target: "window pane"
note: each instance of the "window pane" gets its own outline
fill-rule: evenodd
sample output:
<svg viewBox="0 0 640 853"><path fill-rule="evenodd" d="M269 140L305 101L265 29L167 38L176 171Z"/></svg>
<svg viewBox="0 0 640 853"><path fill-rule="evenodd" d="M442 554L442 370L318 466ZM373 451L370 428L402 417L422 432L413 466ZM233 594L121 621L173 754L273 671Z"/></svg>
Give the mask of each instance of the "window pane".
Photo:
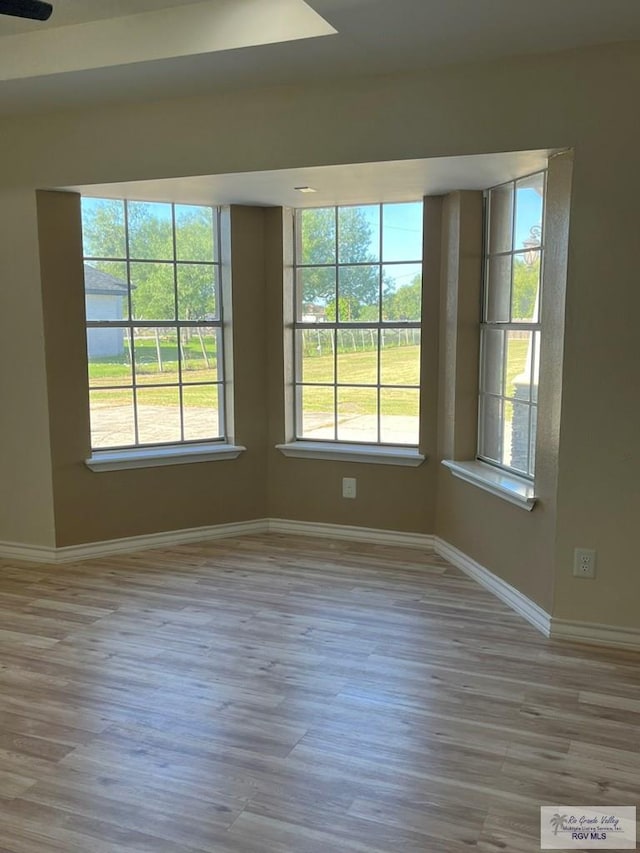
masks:
<svg viewBox="0 0 640 853"><path fill-rule="evenodd" d="M533 402L537 404L538 398L539 372L540 368L540 343L541 337L540 332L534 332L533 337L532 371L532 376L531 397Z"/></svg>
<svg viewBox="0 0 640 853"><path fill-rule="evenodd" d="M382 385L409 385L418 386L420 382L420 329L382 329L381 334L381 374L380 381Z"/></svg>
<svg viewBox="0 0 640 853"><path fill-rule="evenodd" d="M135 377L137 385L150 384L165 384L178 382L178 363L177 330L170 328L135 328L134 333Z"/></svg>
<svg viewBox="0 0 640 853"><path fill-rule="evenodd" d="M87 342L89 381L90 387L111 386L132 386L132 379L129 329L121 328L87 328Z"/></svg>
<svg viewBox="0 0 640 853"><path fill-rule="evenodd" d="M297 381L308 383L334 383L334 331L320 328L296 330Z"/></svg>
<svg viewBox="0 0 640 853"><path fill-rule="evenodd" d="M181 328L182 383L209 382L214 382L221 378L218 366L218 354L222 352L221 343L221 330L208 327Z"/></svg>
<svg viewBox="0 0 640 853"><path fill-rule="evenodd" d="M301 264L334 264L336 260L336 218L335 207L299 210L296 221L297 229L296 263Z"/></svg>
<svg viewBox="0 0 640 853"><path fill-rule="evenodd" d="M202 440L223 437L221 432L219 395L223 386L214 385L183 387L183 406L184 440Z"/></svg>
<svg viewBox="0 0 640 853"><path fill-rule="evenodd" d="M536 448L537 418L537 406L531 406L531 419L530 442L529 470L528 472L530 476L534 476L535 472Z"/></svg>
<svg viewBox="0 0 640 853"><path fill-rule="evenodd" d="M517 402L505 402L505 434L507 439L504 448L503 463L523 473L528 473L528 457L530 441L529 425L530 409L528 404Z"/></svg>
<svg viewBox="0 0 640 853"><path fill-rule="evenodd" d="M543 173L538 173L532 176L523 179L516 182L516 208L514 249L524 249L539 246L541 242L544 184L545 177Z"/></svg>
<svg viewBox="0 0 640 853"><path fill-rule="evenodd" d="M128 319L129 306L128 301L128 289L126 264L122 262L114 262L96 261L90 264L84 263L85 310L87 320L100 321Z"/></svg>
<svg viewBox="0 0 640 853"><path fill-rule="evenodd" d="M216 269L213 265L193 264L178 264L177 269L178 299L179 318L183 320L218 320L218 310L216 294Z"/></svg>
<svg viewBox="0 0 640 853"><path fill-rule="evenodd" d="M422 287L422 268L420 264L396 264L383 266L382 275L382 289L383 293L382 308L382 319L389 321L420 321L421 317Z"/></svg>
<svg viewBox="0 0 640 853"><path fill-rule="evenodd" d="M328 388L317 386L298 386L297 390L300 419L300 438L335 440L335 416L334 411L335 401L333 388Z"/></svg>
<svg viewBox="0 0 640 853"><path fill-rule="evenodd" d="M489 244L488 248L490 254L508 252L512 250L513 206L514 188L512 183L492 189L489 195Z"/></svg>
<svg viewBox="0 0 640 853"><path fill-rule="evenodd" d="M378 441L378 394L377 389L343 387L339 387L337 392L338 414L338 440L346 441L374 443Z"/></svg>
<svg viewBox="0 0 640 853"><path fill-rule="evenodd" d="M504 340L504 331L484 328L482 334L482 371L481 390L488 393L500 395L503 390L502 382L503 378Z"/></svg>
<svg viewBox="0 0 640 853"><path fill-rule="evenodd" d="M481 456L497 462L502 463L502 441L503 429L502 414L503 404L501 398L482 395L480 409L480 441L479 452Z"/></svg>
<svg viewBox="0 0 640 853"><path fill-rule="evenodd" d="M383 389L380 392L381 441L387 443L417 445L419 440L419 391L406 389Z"/></svg>
<svg viewBox="0 0 640 853"><path fill-rule="evenodd" d="M134 320L175 320L175 301L174 268L172 264L158 263L135 263L130 263L130 270L132 294L132 308Z"/></svg>
<svg viewBox="0 0 640 853"><path fill-rule="evenodd" d="M129 249L129 256L134 259L157 260L174 260L173 242L172 209L170 204L147 202L127 202Z"/></svg>
<svg viewBox="0 0 640 853"><path fill-rule="evenodd" d="M184 205L175 205L176 247L176 255L178 260L189 261L214 261L214 211L211 207Z"/></svg>
<svg viewBox="0 0 640 853"><path fill-rule="evenodd" d="M363 266L347 266L339 267L338 274L338 286L339 318L340 322L367 322L379 320L380 271L377 265Z"/></svg>
<svg viewBox="0 0 640 853"><path fill-rule="evenodd" d="M337 330L337 337L338 354L337 359L337 382L341 384L378 384L377 330L363 329L354 329L352 330Z"/></svg>
<svg viewBox="0 0 640 853"><path fill-rule="evenodd" d="M317 268L301 269L297 270L297 320L305 322L318 322L335 321L336 279L336 268Z"/></svg>
<svg viewBox="0 0 640 853"><path fill-rule="evenodd" d="M530 386L530 375L532 336L532 332L508 331L506 335L505 348L505 396L529 400Z"/></svg>
<svg viewBox="0 0 640 853"><path fill-rule="evenodd" d="M367 206L342 207L338 208L338 261L342 264L369 263L379 261L380 241L380 205L365 205Z"/></svg>
<svg viewBox="0 0 640 853"><path fill-rule="evenodd" d="M139 444L150 444L176 442L181 441L179 388L173 386L156 388L138 389L136 394L139 440Z"/></svg>
<svg viewBox="0 0 640 853"><path fill-rule="evenodd" d="M487 262L487 273L486 284L487 288L486 299L486 321L491 322L509 322L509 317L511 282L511 273L512 257L508 255L490 258Z"/></svg>
<svg viewBox="0 0 640 853"><path fill-rule="evenodd" d="M383 262L397 261L422 261L423 231L423 202L410 202L412 203L384 204L382 211L383 225L382 230Z"/></svg>
<svg viewBox="0 0 640 853"><path fill-rule="evenodd" d="M81 202L83 243L83 252L85 257L113 258L126 258L126 247L124 217L124 204L122 200L82 198Z"/></svg>
<svg viewBox="0 0 640 853"><path fill-rule="evenodd" d="M527 253L514 255L513 264L512 311L512 321L536 322L538 314L538 300L541 263L541 252L537 250L532 250Z"/></svg>
<svg viewBox="0 0 640 853"><path fill-rule="evenodd" d="M128 446L135 443L135 435L133 405L133 392L129 390L110 390L108 391L90 391L91 446L95 449Z"/></svg>

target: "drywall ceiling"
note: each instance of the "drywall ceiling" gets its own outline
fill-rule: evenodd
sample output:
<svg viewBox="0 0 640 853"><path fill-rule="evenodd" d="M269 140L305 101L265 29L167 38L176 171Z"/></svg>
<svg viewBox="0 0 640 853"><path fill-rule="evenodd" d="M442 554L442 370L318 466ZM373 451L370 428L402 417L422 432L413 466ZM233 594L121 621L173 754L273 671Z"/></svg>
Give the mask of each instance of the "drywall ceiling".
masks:
<svg viewBox="0 0 640 853"><path fill-rule="evenodd" d="M550 151L541 150L495 154L303 168L271 171L70 187L65 188L88 196L188 203L304 207L340 204L414 200L426 195L438 195L458 189L482 189L544 168ZM295 187L314 187L315 193L300 193Z"/></svg>
<svg viewBox="0 0 640 853"><path fill-rule="evenodd" d="M636 0L468 0L306 0L180 0L53 0L55 11L50 23L44 25L0 18L0 111L6 113L124 100L169 97L272 84L308 82L348 75L382 74L430 66L544 52L619 41L640 40L640 2ZM237 25L220 34L219 15L222 8L236 16ZM294 9L304 25L294 34L290 9Z"/></svg>

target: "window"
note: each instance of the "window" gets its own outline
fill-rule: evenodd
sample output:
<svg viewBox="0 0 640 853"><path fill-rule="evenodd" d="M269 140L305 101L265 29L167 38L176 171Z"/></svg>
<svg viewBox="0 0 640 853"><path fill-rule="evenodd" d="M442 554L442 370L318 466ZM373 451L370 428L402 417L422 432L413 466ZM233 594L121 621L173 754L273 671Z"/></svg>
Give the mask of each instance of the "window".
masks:
<svg viewBox="0 0 640 853"><path fill-rule="evenodd" d="M540 310L542 291L542 260L544 249L544 204L546 172L539 173L495 187L488 192L486 202L485 260L485 280L481 330L479 425L479 459L529 478L534 476L541 329Z"/></svg>
<svg viewBox="0 0 640 853"><path fill-rule="evenodd" d="M97 450L184 444L225 439L224 396L224 371L219 246L219 212L212 207L92 198L82 198L82 213L87 337L92 449Z"/></svg>
<svg viewBox="0 0 640 853"><path fill-rule="evenodd" d="M296 317L293 324L295 373L295 436L297 440L391 445L416 447L419 435L419 408L422 274L422 202L412 202L301 209L296 211L294 252Z"/></svg>

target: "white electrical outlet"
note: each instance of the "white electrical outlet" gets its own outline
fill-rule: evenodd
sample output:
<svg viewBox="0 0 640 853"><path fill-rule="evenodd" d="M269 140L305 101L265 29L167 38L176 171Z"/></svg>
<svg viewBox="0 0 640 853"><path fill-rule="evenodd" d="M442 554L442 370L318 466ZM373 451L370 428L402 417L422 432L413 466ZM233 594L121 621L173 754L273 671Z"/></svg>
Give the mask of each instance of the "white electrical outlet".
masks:
<svg viewBox="0 0 640 853"><path fill-rule="evenodd" d="M596 551L591 549L577 548L574 551L574 556L573 575L577 577L586 578L595 578L596 570Z"/></svg>
<svg viewBox="0 0 640 853"><path fill-rule="evenodd" d="M354 499L356 498L357 489L356 488L356 478L348 478L344 477L342 481L342 494L343 498Z"/></svg>

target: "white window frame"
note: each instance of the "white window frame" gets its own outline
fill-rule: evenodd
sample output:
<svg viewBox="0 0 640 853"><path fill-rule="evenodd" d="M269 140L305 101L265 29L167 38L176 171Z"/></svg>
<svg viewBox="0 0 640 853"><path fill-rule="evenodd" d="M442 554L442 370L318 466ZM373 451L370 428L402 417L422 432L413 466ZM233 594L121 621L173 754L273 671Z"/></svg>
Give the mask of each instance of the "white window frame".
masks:
<svg viewBox="0 0 640 853"><path fill-rule="evenodd" d="M412 263L423 265L423 258L384 262L382 255L383 203L379 203L380 213L378 241L380 245L378 261L359 263L339 262L339 209L373 205L369 203L345 205L324 205L317 208L333 209L335 217L336 248L335 263L315 264L302 264L297 256L299 242L297 238L301 215L306 208L294 209L292 218L293 316L285 326L285 333L291 335L292 353L291 377L293 416L293 434L289 442L277 446L285 456L300 458L311 458L357 462L372 462L380 464L418 466L426 458L419 452L418 444L400 444L381 441L380 391L385 388L418 391L418 411L420 410L421 382L414 386L404 385L392 385L380 382L381 338L385 330L404 330L419 329L422 338L422 321L390 321L382 319L382 303L381 292L378 320L355 322L341 321L336 314L336 321L324 321L320 323L298 319L298 271L302 269L327 268L336 270L336 307L339 303L339 271L341 267L366 266L378 266L381 289L383 267ZM333 390L334 422L334 439L320 439L303 436L300 388L308 384L300 381L301 355L298 350L298 332L307 330L330 331L336 335L341 331L353 332L367 329L377 335L377 384L366 385L338 383L337 346L333 350L334 363L333 382L317 383L317 387L325 387ZM377 392L377 429L378 441L351 441L338 438L338 390L342 387L365 387ZM423 203L421 198L415 202Z"/></svg>
<svg viewBox="0 0 640 853"><path fill-rule="evenodd" d="M229 356L232 350L230 274L229 264L223 256L223 238L228 236L228 223L223 221L223 214L228 220L228 210L212 205L196 205L212 209L214 257L211 261L178 259L176 248L176 205L181 203L159 202L171 206L173 251L173 259L131 258L129 234L128 199L114 199L123 203L124 217L125 257L112 257L88 255L83 254L83 263L111 262L124 264L126 269L128 310L126 319L108 320L85 320L85 330L122 328L129 336L130 352L134 351L134 329L148 328L155 329L165 328L176 332L178 343L178 376L175 383L137 384L135 358L131 365L131 385L108 386L100 385L93 389L88 373L89 395L91 390L131 390L133 400L134 443L111 447L92 447L91 454L85 461L90 469L96 471L110 471L128 468L152 467L235 458L246 448L234 443L231 437L233 405L231 392ZM173 266L173 291L176 307L175 318L171 320L134 320L132 308L131 264L155 262ZM168 442L139 442L137 388L147 389L155 387L174 387L178 389L180 405L180 440ZM193 320L178 319L178 270L181 265L201 265L215 268L217 318ZM217 361L217 380L213 382L182 382L182 357L180 352L181 330L186 328L215 330L218 342ZM184 388L203 386L218 386L218 432L207 438L185 439L183 397Z"/></svg>

